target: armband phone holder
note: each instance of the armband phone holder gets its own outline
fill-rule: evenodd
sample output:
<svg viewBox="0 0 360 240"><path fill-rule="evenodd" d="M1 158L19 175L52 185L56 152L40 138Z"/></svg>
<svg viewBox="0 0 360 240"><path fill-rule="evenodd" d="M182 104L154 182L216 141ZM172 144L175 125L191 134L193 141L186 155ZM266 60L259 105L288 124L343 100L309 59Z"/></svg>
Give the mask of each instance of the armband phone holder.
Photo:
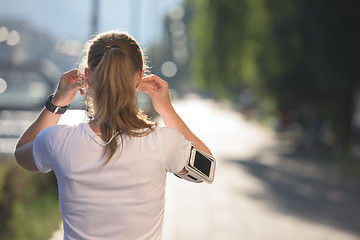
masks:
<svg viewBox="0 0 360 240"><path fill-rule="evenodd" d="M190 156L187 161L184 168L185 168L186 172L182 174L174 174L178 177L191 182L200 182L204 181L210 184L213 182L216 162L213 156L202 151L197 149L192 143L192 145L190 155Z"/></svg>

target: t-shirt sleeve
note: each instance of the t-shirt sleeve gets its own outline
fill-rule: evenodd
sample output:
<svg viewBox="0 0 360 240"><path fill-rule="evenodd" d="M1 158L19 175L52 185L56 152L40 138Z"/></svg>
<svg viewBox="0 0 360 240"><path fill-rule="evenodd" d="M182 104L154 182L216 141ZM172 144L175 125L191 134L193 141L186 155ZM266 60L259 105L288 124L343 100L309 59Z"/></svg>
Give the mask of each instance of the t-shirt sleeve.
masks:
<svg viewBox="0 0 360 240"><path fill-rule="evenodd" d="M177 131L173 129L167 128L160 128L160 141L161 141L164 160L166 171L173 173L177 173L181 171L184 167L186 162L190 156L191 146L191 142L185 139L183 135Z"/></svg>
<svg viewBox="0 0 360 240"><path fill-rule="evenodd" d="M53 135L54 129L55 128L51 127L40 132L35 139L33 145L33 155L34 161L36 165L41 172L46 173L52 170L52 151L51 147L53 139L52 137Z"/></svg>

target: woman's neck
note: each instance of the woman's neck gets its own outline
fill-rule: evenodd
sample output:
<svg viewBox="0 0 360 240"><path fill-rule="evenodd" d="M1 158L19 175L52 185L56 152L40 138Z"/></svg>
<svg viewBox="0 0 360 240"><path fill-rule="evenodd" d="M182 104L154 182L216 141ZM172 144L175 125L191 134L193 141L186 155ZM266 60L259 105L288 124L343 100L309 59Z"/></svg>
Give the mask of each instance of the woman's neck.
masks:
<svg viewBox="0 0 360 240"><path fill-rule="evenodd" d="M90 128L94 131L93 132L101 137L101 129L97 119L92 119L94 120L90 120L88 124L89 124Z"/></svg>

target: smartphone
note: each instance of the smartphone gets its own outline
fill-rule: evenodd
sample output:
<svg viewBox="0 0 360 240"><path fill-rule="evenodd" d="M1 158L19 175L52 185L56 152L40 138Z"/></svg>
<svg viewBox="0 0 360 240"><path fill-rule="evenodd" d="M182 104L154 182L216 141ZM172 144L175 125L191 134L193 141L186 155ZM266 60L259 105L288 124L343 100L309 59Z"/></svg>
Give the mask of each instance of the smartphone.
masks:
<svg viewBox="0 0 360 240"><path fill-rule="evenodd" d="M186 164L185 169L188 171L187 175L191 178L192 177L198 180L202 180L207 182L208 183L212 183L214 178L215 167L216 163L214 157L197 149L194 146L191 151L190 158L187 165Z"/></svg>

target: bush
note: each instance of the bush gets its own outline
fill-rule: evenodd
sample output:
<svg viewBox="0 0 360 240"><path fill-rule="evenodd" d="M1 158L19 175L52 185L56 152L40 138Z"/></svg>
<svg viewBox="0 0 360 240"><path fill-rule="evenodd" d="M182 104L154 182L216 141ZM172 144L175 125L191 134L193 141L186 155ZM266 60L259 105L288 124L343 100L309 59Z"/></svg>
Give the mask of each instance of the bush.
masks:
<svg viewBox="0 0 360 240"><path fill-rule="evenodd" d="M13 157L0 155L0 227L0 239L5 240L16 239L33 240L49 239L54 231L58 228L61 220L59 209L56 179L54 174L36 174L28 172L17 165Z"/></svg>

